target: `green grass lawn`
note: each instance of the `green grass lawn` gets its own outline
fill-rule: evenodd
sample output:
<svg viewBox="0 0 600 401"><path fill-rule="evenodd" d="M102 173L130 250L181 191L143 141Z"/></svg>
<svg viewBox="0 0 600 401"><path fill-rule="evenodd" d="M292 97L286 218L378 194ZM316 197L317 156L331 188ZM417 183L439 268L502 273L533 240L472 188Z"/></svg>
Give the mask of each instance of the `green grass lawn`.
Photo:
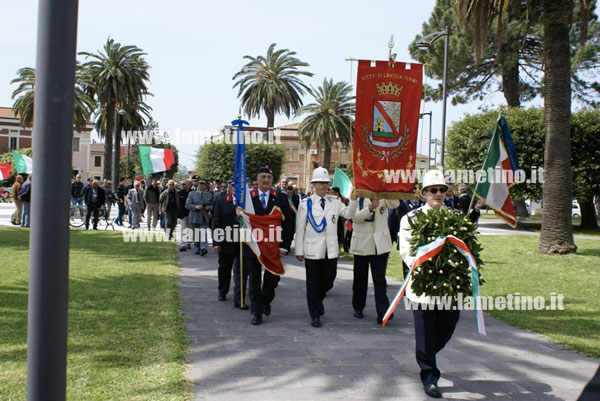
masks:
<svg viewBox="0 0 600 401"><path fill-rule="evenodd" d="M184 360L187 347L179 296L176 289L178 265L173 243L124 243L120 233L96 231L71 231L70 256L67 388L67 397L71 400L185 400L191 395L184 374ZM5 400L26 400L26 364L27 300L29 265L28 230L0 226L0 249L5 258L0 268L0 399Z"/></svg>
<svg viewBox="0 0 600 401"><path fill-rule="evenodd" d="M564 294L564 310L548 311L492 311L488 313L512 325L537 332L556 342L566 344L578 351L594 357L600 357L600 299L598 292L600 285L600 241L576 239L577 253L569 255L544 255L536 252L538 237L519 235L515 236L479 236L484 249L481 256L484 262L483 273L486 282L481 288L481 295L486 296L494 296L518 293L522 296L544 296L549 303L551 293ZM402 278L400 257L397 252L392 252L388 266L388 274L398 278Z"/></svg>
<svg viewBox="0 0 600 401"><path fill-rule="evenodd" d="M537 232L541 231L542 216L537 215L536 217L532 215L524 219L520 219L518 222L518 229L530 231ZM600 236L600 228L594 229L584 229L579 227L581 223L581 218L577 217L572 218L573 229L573 233L579 235ZM486 220L496 220L499 222L503 221L499 218L492 212L485 213L485 210L480 216L481 219ZM509 228L508 224L506 228Z"/></svg>

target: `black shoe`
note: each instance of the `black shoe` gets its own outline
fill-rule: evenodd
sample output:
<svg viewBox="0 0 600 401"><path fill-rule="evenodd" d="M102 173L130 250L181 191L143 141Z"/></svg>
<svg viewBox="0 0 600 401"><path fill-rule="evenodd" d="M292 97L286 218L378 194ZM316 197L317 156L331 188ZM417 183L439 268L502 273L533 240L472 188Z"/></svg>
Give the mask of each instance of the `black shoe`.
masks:
<svg viewBox="0 0 600 401"><path fill-rule="evenodd" d="M262 315L260 314L255 314L252 319L251 322L252 325L260 325L262 322Z"/></svg>
<svg viewBox="0 0 600 401"><path fill-rule="evenodd" d="M323 316L324 314L324 307L322 303L320 306L320 311L319 309L320 316Z"/></svg>
<svg viewBox="0 0 600 401"><path fill-rule="evenodd" d="M357 318L358 318L362 319L364 316L362 311L355 311L353 316Z"/></svg>
<svg viewBox="0 0 600 401"><path fill-rule="evenodd" d="M224 295L219 295L218 297L218 301L226 301L226 296Z"/></svg>
<svg viewBox="0 0 600 401"><path fill-rule="evenodd" d="M265 305L264 310L264 314L267 316L269 316L271 312L271 305L269 304L267 305Z"/></svg>
<svg viewBox="0 0 600 401"><path fill-rule="evenodd" d="M188 243L187 246L188 249L191 249L191 244Z"/></svg>
<svg viewBox="0 0 600 401"><path fill-rule="evenodd" d="M437 386L438 385L432 384L428 384L430 385L424 385L424 390L427 395L434 398L442 398L442 395Z"/></svg>
<svg viewBox="0 0 600 401"><path fill-rule="evenodd" d="M321 325L320 318L318 317L314 317L316 318L312 318L311 326L314 327L321 327Z"/></svg>
<svg viewBox="0 0 600 401"><path fill-rule="evenodd" d="M239 304L234 304L234 308L237 308L243 310L248 310L249 308L249 306L245 304L244 304L241 308Z"/></svg>
<svg viewBox="0 0 600 401"><path fill-rule="evenodd" d="M185 246L181 246L183 247L180 247L179 251L183 251L181 252L186 251L187 251L188 247L187 249Z"/></svg>
<svg viewBox="0 0 600 401"><path fill-rule="evenodd" d="M198 255L202 254L201 253L200 249L199 249L197 250L196 250L195 254Z"/></svg>
<svg viewBox="0 0 600 401"><path fill-rule="evenodd" d="M208 253L206 249L202 249L200 254L202 255L200 256L204 256L208 254L206 253Z"/></svg>
<svg viewBox="0 0 600 401"><path fill-rule="evenodd" d="M377 319L377 323L380 324L384 323L383 322L383 317L386 315L378 315ZM392 313L389 318L388 321L391 320L393 320L394 316L394 314Z"/></svg>

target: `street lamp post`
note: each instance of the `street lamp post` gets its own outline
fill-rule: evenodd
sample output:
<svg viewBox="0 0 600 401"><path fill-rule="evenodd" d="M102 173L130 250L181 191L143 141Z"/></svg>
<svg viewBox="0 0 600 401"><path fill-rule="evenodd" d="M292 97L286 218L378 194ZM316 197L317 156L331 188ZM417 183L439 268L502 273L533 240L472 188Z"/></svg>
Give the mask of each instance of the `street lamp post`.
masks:
<svg viewBox="0 0 600 401"><path fill-rule="evenodd" d="M119 180L118 169L119 164L118 163L118 157L120 150L120 144L118 140L117 131L118 123L117 125L118 115L124 116L126 113L125 109L115 108L114 138L113 155L112 183L112 189L114 194L116 194L116 191Z"/></svg>
<svg viewBox="0 0 600 401"><path fill-rule="evenodd" d="M447 81L448 53L450 31L448 26L442 31L436 32L425 36L414 45L415 48L421 50L429 50L433 47L433 43L439 38L443 36L445 37L444 59L443 78L442 97L443 101L442 110L442 124L441 147L441 167L444 168L445 142L446 120Z"/></svg>
<svg viewBox="0 0 600 401"><path fill-rule="evenodd" d="M428 168L432 167L431 166L430 159L431 159L431 155L432 127L432 113L431 111L423 113L420 113L419 117L422 119L425 115L428 115L430 120L429 125L429 132L428 151Z"/></svg>

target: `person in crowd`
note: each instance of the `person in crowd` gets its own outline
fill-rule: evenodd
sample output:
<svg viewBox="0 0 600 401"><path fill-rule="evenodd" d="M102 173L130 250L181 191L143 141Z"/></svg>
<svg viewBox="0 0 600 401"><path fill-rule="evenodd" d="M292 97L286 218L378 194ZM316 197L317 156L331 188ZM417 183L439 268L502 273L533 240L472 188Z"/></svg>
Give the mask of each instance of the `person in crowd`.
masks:
<svg viewBox="0 0 600 401"><path fill-rule="evenodd" d="M279 244L279 258L285 256L290 250L293 234L291 222L293 216L289 208L287 199L273 187L273 169L268 165L263 165L258 169L255 181L256 185L250 191L250 199L245 202L252 202L255 215L264 216L271 214L274 208L278 207L282 212L281 233L281 240ZM271 304L275 296L275 291L280 280L280 276L272 272L265 266L264 275L262 265L256 255L248 245L243 244L243 268L249 271L249 289L251 320L251 324L260 325L263 320L263 315L269 316L271 312Z"/></svg>
<svg viewBox="0 0 600 401"><path fill-rule="evenodd" d="M123 216L125 213L125 209L126 203L125 198L127 194L125 186L125 177L120 177L119 184L116 189L116 198L118 209L118 214L115 220L115 224L122 226L123 224Z"/></svg>
<svg viewBox="0 0 600 401"><path fill-rule="evenodd" d="M77 206L83 206L83 193L84 185L81 181L81 175L76 173L75 180L71 184L71 206L79 205ZM83 216L79 216L80 218ZM81 215L81 209L80 212Z"/></svg>
<svg viewBox="0 0 600 401"><path fill-rule="evenodd" d="M388 213L399 206L399 200L371 199L360 197L357 201L351 200L347 216L353 220L353 234L350 249L350 253L354 254L353 287L352 303L354 310L354 317L363 318L363 310L366 304L369 266L370 266L374 289L377 323L381 324L384 316L389 306L389 300L387 296L387 290L386 271L389 254L392 249L392 242L388 224Z"/></svg>
<svg viewBox="0 0 600 401"><path fill-rule="evenodd" d="M169 234L168 239L171 240L173 236L173 232L177 224L177 216L179 208L179 203L180 199L177 192L176 187L176 182L173 180L169 180L167 186L167 190L163 191L160 195L159 200L160 206L160 211L165 214L165 218L166 222L165 226Z"/></svg>
<svg viewBox="0 0 600 401"><path fill-rule="evenodd" d="M26 180L23 184L19 193L19 199L21 199L23 207L21 222L21 227L26 227L26 228L30 227L30 214L31 192L31 186L32 174L29 174Z"/></svg>
<svg viewBox="0 0 600 401"><path fill-rule="evenodd" d="M84 198L85 203L87 208L85 219L85 229L88 231L89 227L90 218L93 214L93 218L92 222L94 230L98 230L97 229L99 218L99 212L106 202L106 198L104 190L100 186L98 180L93 180L91 185L85 193Z"/></svg>
<svg viewBox="0 0 600 401"><path fill-rule="evenodd" d="M156 229L158 223L159 211L159 199L162 193L159 188L157 184L156 179L152 179L149 184L144 191L144 200L146 204L147 216L147 227L149 231L151 228Z"/></svg>
<svg viewBox="0 0 600 401"><path fill-rule="evenodd" d="M188 235L186 233L188 229L191 229L191 226L188 221L189 213L190 211L185 207L188 195L189 195L191 186L191 181L186 179L181 182L181 185L177 192L179 199L177 215L180 226L180 234L181 242L179 250L182 251L186 251L192 247L188 239Z"/></svg>
<svg viewBox="0 0 600 401"><path fill-rule="evenodd" d="M234 307L246 310L249 309L245 302L247 291L247 283L249 275L248 269L242 269L243 275L243 283L240 282L240 242L235 240L234 231L239 230L239 224L237 215L232 182L228 191L217 198L215 202L212 225L213 231L213 250L218 253L218 301L225 301L229 291L232 271L234 278L234 298L233 296Z"/></svg>
<svg viewBox="0 0 600 401"><path fill-rule="evenodd" d="M129 226L133 229L140 228L141 213L143 206L143 192L141 189L141 185L139 181L135 181L134 186L127 194L127 204L129 208L131 222Z"/></svg>
<svg viewBox="0 0 600 401"><path fill-rule="evenodd" d="M202 179L198 181L198 190L189 193L186 202L186 207L190 212L188 220L194 231L195 240L196 252L194 253L204 256L207 254L208 239L207 232L210 226L210 213L212 212L214 205L213 197L209 190L208 191L206 180Z"/></svg>
<svg viewBox="0 0 600 401"><path fill-rule="evenodd" d="M318 166L313 172L311 183L315 188L315 194L301 201L296 218L296 258L300 261L305 261L306 275L307 302L312 327L321 327L321 316L325 314L323 302L327 292L333 287L335 278L337 274L337 260L339 253L339 245L337 229L337 220L345 213L347 208L339 198L327 194L331 181L327 169Z"/></svg>
<svg viewBox="0 0 600 401"><path fill-rule="evenodd" d="M22 201L19 197L19 193L22 187L23 181L23 175L17 175L13 184L11 188L11 193L13 200L15 204L15 210L11 216L11 223L14 225L21 225L22 211L23 205Z"/></svg>
<svg viewBox="0 0 600 401"><path fill-rule="evenodd" d="M115 197L115 195L112 190L111 184L108 179L104 179L101 188L104 190L105 194L105 207L106 217L105 217L107 221L108 221L112 207L112 205L116 202Z"/></svg>

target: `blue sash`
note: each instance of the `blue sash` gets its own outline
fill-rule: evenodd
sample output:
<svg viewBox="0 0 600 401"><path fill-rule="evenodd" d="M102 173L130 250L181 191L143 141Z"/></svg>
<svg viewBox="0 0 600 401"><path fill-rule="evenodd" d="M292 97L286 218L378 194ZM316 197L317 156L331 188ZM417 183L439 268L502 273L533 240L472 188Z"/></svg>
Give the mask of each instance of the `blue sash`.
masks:
<svg viewBox="0 0 600 401"><path fill-rule="evenodd" d="M307 217L308 221L315 232L319 233L323 232L327 225L326 217L323 217L322 221L318 224L316 222L312 212L312 199L309 197L307 200Z"/></svg>

